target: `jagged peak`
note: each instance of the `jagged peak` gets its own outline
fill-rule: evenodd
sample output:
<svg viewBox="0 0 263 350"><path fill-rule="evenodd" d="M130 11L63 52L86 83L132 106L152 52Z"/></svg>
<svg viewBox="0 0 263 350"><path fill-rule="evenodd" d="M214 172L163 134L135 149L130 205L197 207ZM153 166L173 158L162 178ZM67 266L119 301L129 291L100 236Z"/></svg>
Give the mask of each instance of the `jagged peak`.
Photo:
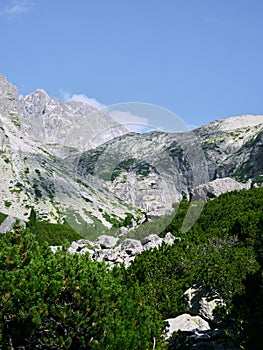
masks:
<svg viewBox="0 0 263 350"><path fill-rule="evenodd" d="M6 96L11 94L14 99L16 99L18 96L18 91L16 87L16 86L9 82L7 78L3 75L0 72L0 87L1 95Z"/></svg>
<svg viewBox="0 0 263 350"><path fill-rule="evenodd" d="M35 91L23 97L23 100L32 100L37 98L38 99L48 101L51 99L47 92L43 89L36 89Z"/></svg>

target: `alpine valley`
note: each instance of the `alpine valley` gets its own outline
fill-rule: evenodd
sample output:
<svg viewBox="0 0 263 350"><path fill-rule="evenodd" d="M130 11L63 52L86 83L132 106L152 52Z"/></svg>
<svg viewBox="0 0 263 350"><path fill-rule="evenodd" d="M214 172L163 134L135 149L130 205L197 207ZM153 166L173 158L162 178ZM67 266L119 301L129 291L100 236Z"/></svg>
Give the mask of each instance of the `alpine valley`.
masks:
<svg viewBox="0 0 263 350"><path fill-rule="evenodd" d="M81 102L72 101L65 103L50 97L41 89L23 97L19 96L17 88L0 75L0 340L0 349L21 350L49 349L96 350L106 349L113 350L164 350L253 350L262 348L263 274L263 115L245 115L219 120L193 130L173 133L154 131L143 133L130 132L106 113Z"/></svg>

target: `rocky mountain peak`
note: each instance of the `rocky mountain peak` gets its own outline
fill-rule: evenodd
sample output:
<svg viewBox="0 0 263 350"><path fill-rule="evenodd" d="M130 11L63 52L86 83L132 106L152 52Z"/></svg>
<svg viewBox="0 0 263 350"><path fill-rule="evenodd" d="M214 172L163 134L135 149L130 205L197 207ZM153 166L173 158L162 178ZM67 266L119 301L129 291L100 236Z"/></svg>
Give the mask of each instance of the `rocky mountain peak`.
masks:
<svg viewBox="0 0 263 350"><path fill-rule="evenodd" d="M98 225L109 227L114 223L120 225L125 221L127 213L131 213L139 222L146 213L148 218L169 213L173 210L173 203L180 201L183 195L194 200L198 191L200 199L205 201L207 197L216 196L223 191L248 187L225 178L230 177L236 180L248 182L248 186L263 184L262 140L263 136L263 116L248 115L231 117L221 121L216 121L190 132L181 133L150 132L145 134L131 133L109 116L82 102L72 101L65 103L56 98L52 98L41 88L19 100L17 88L0 75L0 142L1 196L0 211L26 220L29 214L29 208L35 208L39 215L51 221L62 221L66 214L78 225ZM215 181L219 177L223 181Z"/></svg>

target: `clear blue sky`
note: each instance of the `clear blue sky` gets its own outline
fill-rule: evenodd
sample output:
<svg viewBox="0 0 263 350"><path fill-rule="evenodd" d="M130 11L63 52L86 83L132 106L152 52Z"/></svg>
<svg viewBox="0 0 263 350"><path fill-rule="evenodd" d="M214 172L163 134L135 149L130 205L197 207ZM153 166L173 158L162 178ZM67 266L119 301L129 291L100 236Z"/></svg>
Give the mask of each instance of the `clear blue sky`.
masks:
<svg viewBox="0 0 263 350"><path fill-rule="evenodd" d="M124 102L142 102L155 104L173 111L189 124L200 125L213 120L247 113L263 115L263 0L76 0L72 1L64 0L0 0L0 29L1 37L0 72L19 88L20 94L27 94L38 88L43 88L53 97L62 97L63 93L74 94L82 94L96 99L101 103L107 105Z"/></svg>

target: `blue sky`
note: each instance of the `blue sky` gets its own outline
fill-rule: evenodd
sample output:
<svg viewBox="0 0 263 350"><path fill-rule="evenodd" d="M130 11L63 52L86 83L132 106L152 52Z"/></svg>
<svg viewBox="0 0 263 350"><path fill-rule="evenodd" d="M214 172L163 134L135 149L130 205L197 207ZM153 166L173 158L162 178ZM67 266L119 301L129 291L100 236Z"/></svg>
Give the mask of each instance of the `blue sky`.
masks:
<svg viewBox="0 0 263 350"><path fill-rule="evenodd" d="M263 0L96 0L16 0L0 0L0 25L1 41L0 72L18 87L20 93L25 95L39 88L45 89L50 96L66 99L73 97L86 100L96 105L109 105L127 102L140 102L152 104L168 109L183 119L189 125L201 125L213 120L241 114L263 114Z"/></svg>

